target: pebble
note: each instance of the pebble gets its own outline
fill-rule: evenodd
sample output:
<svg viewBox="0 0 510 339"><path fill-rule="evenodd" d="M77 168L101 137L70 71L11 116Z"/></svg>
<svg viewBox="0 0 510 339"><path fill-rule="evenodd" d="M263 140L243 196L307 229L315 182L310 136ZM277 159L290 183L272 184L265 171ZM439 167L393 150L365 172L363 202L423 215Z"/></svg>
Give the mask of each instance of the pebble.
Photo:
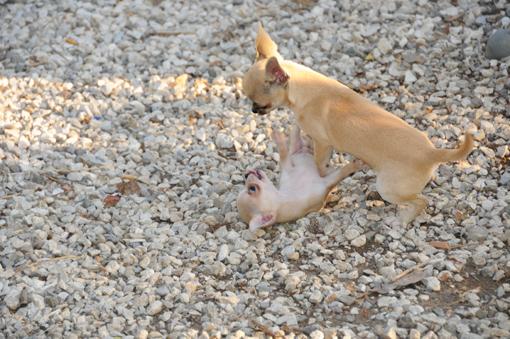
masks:
<svg viewBox="0 0 510 339"><path fill-rule="evenodd" d="M323 332L319 330L316 330L311 333L310 334L310 338L315 339L324 339L325 337L324 333Z"/></svg>
<svg viewBox="0 0 510 339"><path fill-rule="evenodd" d="M222 244L219 249L217 259L218 261L222 261L228 257L229 253L229 248L227 244Z"/></svg>
<svg viewBox="0 0 510 339"><path fill-rule="evenodd" d="M321 292L317 290L311 293L310 298L309 297L311 303L317 304L321 302L323 298L323 296Z"/></svg>
<svg viewBox="0 0 510 339"><path fill-rule="evenodd" d="M398 338L395 327L392 326L388 328L384 331L384 338L389 339L398 339Z"/></svg>
<svg viewBox="0 0 510 339"><path fill-rule="evenodd" d="M441 284L439 280L435 277L428 277L424 279L425 284L428 289L432 291L436 291L436 292L441 290Z"/></svg>
<svg viewBox="0 0 510 339"><path fill-rule="evenodd" d="M421 332L416 329L411 329L409 333L409 339L420 339L421 337Z"/></svg>
<svg viewBox="0 0 510 339"><path fill-rule="evenodd" d="M386 54L392 50L393 46L391 42L387 39L386 38L381 38L377 44L377 47L382 54Z"/></svg>
<svg viewBox="0 0 510 339"><path fill-rule="evenodd" d="M17 288L11 288L9 292L4 298L5 305L12 311L16 311L20 305L20 302L21 290Z"/></svg>
<svg viewBox="0 0 510 339"><path fill-rule="evenodd" d="M228 136L224 134L218 134L216 138L215 144L216 144L218 148L223 149L229 149L233 147L234 145L233 140Z"/></svg>
<svg viewBox="0 0 510 339"><path fill-rule="evenodd" d="M408 69L405 73L404 83L409 84L411 84L417 81L417 78L413 72L409 70Z"/></svg>
<svg viewBox="0 0 510 339"><path fill-rule="evenodd" d="M365 245L366 243L366 236L364 235L362 235L356 238L351 241L351 245L353 245L355 247L361 247Z"/></svg>
<svg viewBox="0 0 510 339"><path fill-rule="evenodd" d="M345 238L350 241L351 241L360 236L360 232L357 229L349 228L344 233Z"/></svg>
<svg viewBox="0 0 510 339"><path fill-rule="evenodd" d="M163 309L163 304L161 301L157 300L150 305L147 311L148 314L152 316L154 316L160 313Z"/></svg>

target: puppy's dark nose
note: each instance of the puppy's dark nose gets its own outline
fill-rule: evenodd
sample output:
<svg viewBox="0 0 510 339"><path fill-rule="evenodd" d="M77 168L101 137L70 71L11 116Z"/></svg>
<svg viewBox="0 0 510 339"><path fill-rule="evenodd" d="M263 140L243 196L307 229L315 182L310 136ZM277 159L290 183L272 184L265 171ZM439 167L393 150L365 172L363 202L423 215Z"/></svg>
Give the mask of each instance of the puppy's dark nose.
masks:
<svg viewBox="0 0 510 339"><path fill-rule="evenodd" d="M264 107L258 106L260 105L253 104L252 108L252 112L258 114L263 115L267 113L266 110L266 108Z"/></svg>

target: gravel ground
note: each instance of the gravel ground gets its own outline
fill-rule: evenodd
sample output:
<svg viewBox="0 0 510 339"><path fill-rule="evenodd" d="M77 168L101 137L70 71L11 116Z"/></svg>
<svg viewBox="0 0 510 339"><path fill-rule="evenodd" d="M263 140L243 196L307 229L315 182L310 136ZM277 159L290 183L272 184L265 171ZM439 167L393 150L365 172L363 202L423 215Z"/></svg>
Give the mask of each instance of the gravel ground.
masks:
<svg viewBox="0 0 510 339"><path fill-rule="evenodd" d="M309 336L313 338L508 338L510 334L509 143L510 139L509 60L487 60L484 46L493 29L510 27L510 10L504 0L398 1L289 1L126 1L1 1L0 6L0 319L0 337L178 337ZM280 46L281 54L340 80L426 132L437 147L453 147L466 129L476 129L476 148L465 163L442 165L425 192L432 204L407 230L396 224L395 208L376 197L372 172L359 173L341 183L324 211L252 235L239 219L234 203L247 166L261 166L277 177L276 148L268 139L270 127L287 128L293 115L283 109L263 118L252 114L240 86L240 78L255 58L254 39L259 19Z"/></svg>

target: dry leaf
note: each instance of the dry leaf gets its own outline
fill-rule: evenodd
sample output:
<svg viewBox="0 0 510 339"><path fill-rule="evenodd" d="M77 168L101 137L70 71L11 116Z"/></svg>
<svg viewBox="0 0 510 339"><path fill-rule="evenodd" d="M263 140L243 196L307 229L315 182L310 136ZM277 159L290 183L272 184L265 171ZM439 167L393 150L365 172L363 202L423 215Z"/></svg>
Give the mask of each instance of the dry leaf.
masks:
<svg viewBox="0 0 510 339"><path fill-rule="evenodd" d="M225 128L224 124L222 120L216 120L212 122L217 125L220 129L225 129Z"/></svg>
<svg viewBox="0 0 510 339"><path fill-rule="evenodd" d="M374 90L380 87L379 86L379 85L375 83L371 83L367 84L363 84L359 87L359 91L363 93Z"/></svg>
<svg viewBox="0 0 510 339"><path fill-rule="evenodd" d="M371 54L373 53L368 53L365 58L365 61L374 61L375 59L373 55Z"/></svg>
<svg viewBox="0 0 510 339"><path fill-rule="evenodd" d="M345 287L346 287L346 289L350 291L352 293L356 292L356 286L354 282L348 282Z"/></svg>
<svg viewBox="0 0 510 339"><path fill-rule="evenodd" d="M121 195L117 193L115 193L106 196L103 201L105 207L112 207L116 205L120 201L121 197Z"/></svg>
<svg viewBox="0 0 510 339"><path fill-rule="evenodd" d="M309 7L313 5L318 1L316 0L293 0L294 2L303 7Z"/></svg>
<svg viewBox="0 0 510 339"><path fill-rule="evenodd" d="M464 216L462 212L458 210L456 210L454 214L455 221L459 224L464 220Z"/></svg>
<svg viewBox="0 0 510 339"><path fill-rule="evenodd" d="M337 298L337 297L336 293L331 293L333 294L328 295L325 300L325 302L329 304L330 303L336 300Z"/></svg>
<svg viewBox="0 0 510 339"><path fill-rule="evenodd" d="M427 277L426 273L422 270L417 270L401 278L395 283L395 287L393 288L399 288L414 284L422 280L426 277Z"/></svg>
<svg viewBox="0 0 510 339"><path fill-rule="evenodd" d="M365 319L368 319L370 316L370 310L366 308L361 308L360 312L360 316Z"/></svg>
<svg viewBox="0 0 510 339"><path fill-rule="evenodd" d="M130 180L117 184L117 190L123 195L137 194L140 193L140 187L137 182L137 181L133 179L128 179Z"/></svg>
<svg viewBox="0 0 510 339"><path fill-rule="evenodd" d="M270 336L271 337L275 337L275 333L271 331L271 329L263 324L259 322L256 320L253 319L251 320L253 324L256 328L261 331L266 335Z"/></svg>
<svg viewBox="0 0 510 339"><path fill-rule="evenodd" d="M429 246L430 245L437 249L450 250L462 247L462 245L458 244L449 244L448 242L444 241L433 241L429 242Z"/></svg>
<svg viewBox="0 0 510 339"><path fill-rule="evenodd" d="M452 274L448 271L442 271L444 272L440 272L437 277L440 281L445 282L449 280L452 276Z"/></svg>
<svg viewBox="0 0 510 339"><path fill-rule="evenodd" d="M429 244L430 245L433 247L437 249L450 250L451 248L450 244L448 242L444 241L430 241Z"/></svg>
<svg viewBox="0 0 510 339"><path fill-rule="evenodd" d="M66 43L67 42L69 44L76 46L80 45L79 44L75 39L68 37L64 39Z"/></svg>

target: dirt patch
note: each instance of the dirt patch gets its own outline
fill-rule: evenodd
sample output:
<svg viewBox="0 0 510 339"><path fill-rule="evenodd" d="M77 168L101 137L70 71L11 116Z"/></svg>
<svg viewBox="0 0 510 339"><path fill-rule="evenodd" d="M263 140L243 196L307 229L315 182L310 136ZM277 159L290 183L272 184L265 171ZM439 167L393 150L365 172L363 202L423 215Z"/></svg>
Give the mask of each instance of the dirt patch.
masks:
<svg viewBox="0 0 510 339"><path fill-rule="evenodd" d="M448 281L448 284L442 284L441 291L430 293L430 297L429 301L423 302L422 306L426 308L441 308L446 311L450 311L454 308L461 305L467 305L468 303L465 297L468 292L473 291L480 297L480 309L482 310L490 304L497 297L495 293L496 289L504 283L510 282L510 271L506 271L505 277L499 281L495 281L490 277L483 275L478 267L470 260L465 266L461 274L464 279L462 282L456 282Z"/></svg>

